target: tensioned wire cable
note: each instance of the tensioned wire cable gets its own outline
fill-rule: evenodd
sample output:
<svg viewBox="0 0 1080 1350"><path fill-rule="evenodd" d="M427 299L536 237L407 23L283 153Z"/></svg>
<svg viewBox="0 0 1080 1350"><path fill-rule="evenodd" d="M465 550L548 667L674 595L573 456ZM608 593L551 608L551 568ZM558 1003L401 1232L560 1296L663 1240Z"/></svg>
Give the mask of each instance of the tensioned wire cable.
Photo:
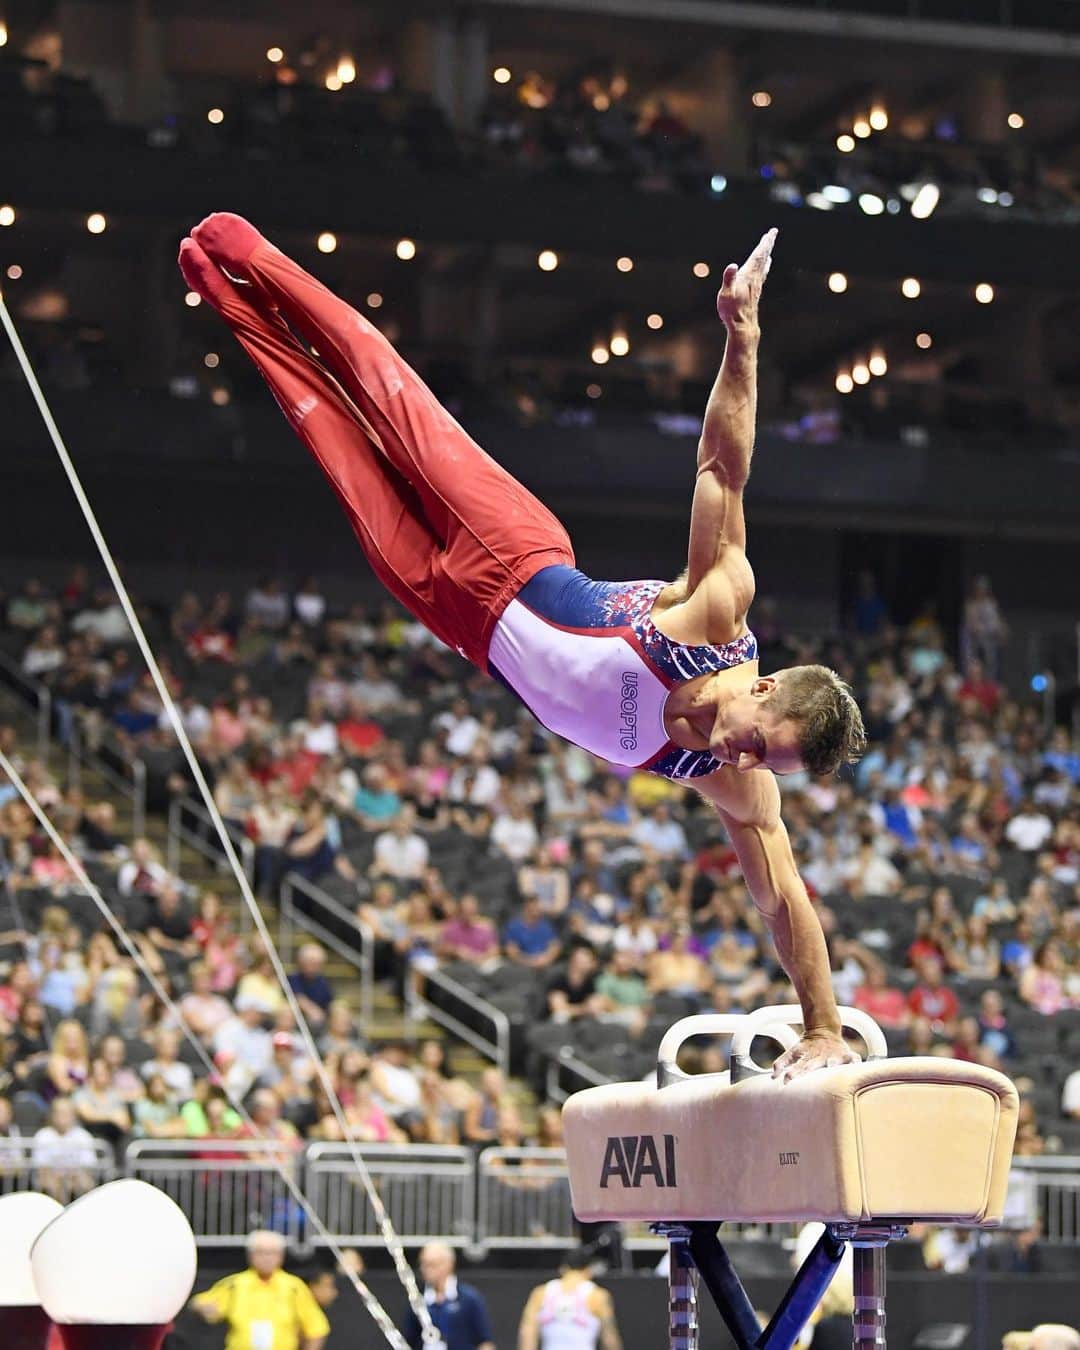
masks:
<svg viewBox="0 0 1080 1350"><path fill-rule="evenodd" d="M59 852L122 946L177 1024L210 1075L215 1075L217 1070L202 1044L181 1011L86 871L80 859L71 850L48 815L1 749L0 766ZM363 1301L368 1311L394 1350L409 1350L406 1341L373 1292L346 1264L344 1254L276 1152L268 1157L292 1196L339 1263ZM241 1100L222 1079L222 1090L229 1103L255 1137L268 1142L276 1142L260 1130Z"/></svg>
<svg viewBox="0 0 1080 1350"><path fill-rule="evenodd" d="M376 1221L410 1305L419 1322L424 1342L436 1347L442 1341L375 1184L359 1150L357 1140L346 1117L269 932L172 697L77 472L1 293L0 319L94 541L207 810L272 967L361 1180Z"/></svg>

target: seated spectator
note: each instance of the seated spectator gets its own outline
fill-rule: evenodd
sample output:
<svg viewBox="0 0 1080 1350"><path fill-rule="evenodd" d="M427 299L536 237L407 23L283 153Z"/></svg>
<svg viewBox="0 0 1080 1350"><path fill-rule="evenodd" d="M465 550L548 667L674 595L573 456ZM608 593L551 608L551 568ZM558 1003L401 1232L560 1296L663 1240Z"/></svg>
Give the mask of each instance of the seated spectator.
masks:
<svg viewBox="0 0 1080 1350"><path fill-rule="evenodd" d="M317 1048L324 1057L333 1054L340 1054L348 1050L360 1050L364 1048L364 1042L349 1004L343 999L334 999L329 1006L325 1027L317 1042Z"/></svg>
<svg viewBox="0 0 1080 1350"><path fill-rule="evenodd" d="M297 953L297 969L289 978L289 984L313 1032L324 1025L333 997L333 990L325 974L326 954L322 947L311 941L302 945Z"/></svg>
<svg viewBox="0 0 1080 1350"><path fill-rule="evenodd" d="M132 1108L133 1134L137 1137L169 1139L186 1137L187 1126L180 1112L179 1099L169 1088L163 1075L153 1074L147 1080L146 1095L135 1102Z"/></svg>
<svg viewBox="0 0 1080 1350"><path fill-rule="evenodd" d="M369 871L372 877L389 877L399 881L419 879L427 868L429 857L429 845L415 829L415 812L413 807L407 804L402 807L390 830L380 833L376 838L374 846L374 860Z"/></svg>
<svg viewBox="0 0 1080 1350"><path fill-rule="evenodd" d="M503 935L505 956L512 962L535 969L545 969L552 965L559 955L560 945L555 929L549 919L543 914L538 898L527 897L518 915L510 920L506 926Z"/></svg>
<svg viewBox="0 0 1080 1350"><path fill-rule="evenodd" d="M518 887L523 897L536 899L539 903L541 911L549 919L557 917L566 911L570 896L569 876L565 867L555 856L557 852L565 854L565 846L550 842L540 846L535 860L527 862L518 870Z"/></svg>
<svg viewBox="0 0 1080 1350"><path fill-rule="evenodd" d="M686 856L689 848L683 827L673 816L670 804L664 800L657 804L632 827L631 838L641 847L646 857L654 857L665 861Z"/></svg>
<svg viewBox="0 0 1080 1350"><path fill-rule="evenodd" d="M603 1009L603 1005L597 994L596 955L589 946L580 945L571 949L564 972L556 974L549 980L545 992L548 1017L554 1022L567 1022L581 1018L598 1016Z"/></svg>
<svg viewBox="0 0 1080 1350"><path fill-rule="evenodd" d="M1022 917L1017 923L1012 935L1003 942L1001 950L1001 964L1004 971L1017 981L1021 978L1023 971L1029 967L1034 958L1036 944L1032 925L1029 919Z"/></svg>
<svg viewBox="0 0 1080 1350"><path fill-rule="evenodd" d="M853 999L853 1006L865 1012L882 1026L891 1029L905 1028L911 1020L911 1012L903 991L889 983L887 970L881 963L876 962L867 967L866 982L856 990Z"/></svg>
<svg viewBox="0 0 1080 1350"><path fill-rule="evenodd" d="M242 1124L242 1118L230 1105L219 1082L206 1077L196 1079L192 1095L181 1107L180 1115L189 1139L222 1139L234 1136Z"/></svg>
<svg viewBox="0 0 1080 1350"><path fill-rule="evenodd" d="M253 1000L267 1010L269 1016L275 1016L286 1006L286 1000L270 956L263 950L255 956L252 966L239 979L236 990L236 1000Z"/></svg>
<svg viewBox="0 0 1080 1350"><path fill-rule="evenodd" d="M173 1098L183 1100L191 1095L194 1079L192 1068L179 1059L180 1032L161 1027L153 1036L154 1056L141 1066L141 1073L147 1084L152 1077L161 1077Z"/></svg>
<svg viewBox="0 0 1080 1350"><path fill-rule="evenodd" d="M88 1130L78 1123L75 1106L68 1097L57 1097L50 1108L49 1123L36 1131L33 1137L31 1161L36 1173L38 1189L65 1204L88 1190L94 1185L97 1160L93 1137Z"/></svg>
<svg viewBox="0 0 1080 1350"><path fill-rule="evenodd" d="M49 1096L66 1096L72 1094L86 1083L89 1077L90 1062L89 1047L86 1031L78 1021L64 1020L57 1024L51 1043L47 1066L47 1090Z"/></svg>
<svg viewBox="0 0 1080 1350"><path fill-rule="evenodd" d="M464 894L458 904L456 914L443 926L440 938L440 954L446 959L467 962L481 969L491 969L498 963L499 951L499 939L494 923L481 914L479 902L474 894Z"/></svg>
<svg viewBox="0 0 1080 1350"><path fill-rule="evenodd" d="M340 830L317 794L309 791L301 799L299 819L290 832L284 851L288 870L297 873L307 881L316 882L332 870L349 880L356 880L355 869L341 849Z"/></svg>
<svg viewBox="0 0 1080 1350"><path fill-rule="evenodd" d="M1037 854L1053 836L1053 823L1049 815L1037 806L1031 798L1027 797L1020 804L1016 812L1005 827L1004 836L1016 849L1024 853Z"/></svg>
<svg viewBox="0 0 1080 1350"><path fill-rule="evenodd" d="M596 978L595 986L599 1010L604 1018L624 1023L633 1034L638 1034L644 1027L650 1004L649 990L633 951L625 947L616 948L607 966Z"/></svg>
<svg viewBox="0 0 1080 1350"><path fill-rule="evenodd" d="M127 1049L124 1039L118 1035L111 1034L104 1037L100 1046L100 1056L108 1065L112 1078L112 1085L125 1105L129 1107L145 1093L145 1087L137 1071L127 1063Z"/></svg>
<svg viewBox="0 0 1080 1350"><path fill-rule="evenodd" d="M969 979L996 979L1000 972L1000 947L996 939L989 935L989 924L985 918L972 915L964 926L962 936L948 947L946 957L950 970L962 978Z"/></svg>
<svg viewBox="0 0 1080 1350"><path fill-rule="evenodd" d="M644 971L650 958L658 948L658 940L655 929L648 917L644 902L638 902L633 905L630 911L615 929L612 940L612 945L615 952L628 952L631 957L632 968L640 972Z"/></svg>
<svg viewBox="0 0 1080 1350"><path fill-rule="evenodd" d="M255 866L256 884L261 893L275 897L284 869L284 850L297 820L297 812L288 800L286 786L282 779L273 779L264 788L246 817L245 831L255 844Z"/></svg>
<svg viewBox="0 0 1080 1350"><path fill-rule="evenodd" d="M390 787L386 767L380 763L371 763L364 769L360 786L353 797L352 808L368 828L375 828L393 819L401 809L402 801L400 795Z"/></svg>
<svg viewBox="0 0 1080 1350"><path fill-rule="evenodd" d="M176 972L184 968L199 954L199 945L192 932L193 914L177 887L171 880L160 887L153 901L149 918L145 931L145 937L152 947L161 957L166 969Z"/></svg>
<svg viewBox="0 0 1080 1350"><path fill-rule="evenodd" d="M421 1094L419 1077L412 1062L410 1049L404 1041L392 1041L384 1044L373 1055L368 1076L373 1100L391 1119L395 1124L406 1129L420 1118Z"/></svg>
<svg viewBox="0 0 1080 1350"><path fill-rule="evenodd" d="M1054 939L1042 943L1035 953L1032 962L1022 971L1018 983L1018 993L1028 1006L1045 1015L1051 1015L1071 1006L1072 1002L1066 993L1063 973L1064 969L1059 946Z"/></svg>
<svg viewBox="0 0 1080 1350"><path fill-rule="evenodd" d="M944 983L944 969L940 959L927 956L919 963L917 983L908 996L908 1006L914 1016L928 1021L933 1029L945 1035L950 1035L959 1011L959 1004L955 994Z"/></svg>
<svg viewBox="0 0 1080 1350"><path fill-rule="evenodd" d="M218 1029L233 1013L228 1001L213 990L210 968L204 962L196 962L189 969L190 989L179 1001L179 1009L189 1027L203 1041L210 1042Z"/></svg>
<svg viewBox="0 0 1080 1350"><path fill-rule="evenodd" d="M648 964L648 987L652 995L667 993L699 1000L709 989L712 981L707 963L700 955L690 949L692 934L688 923L680 922L673 926L669 948L654 953Z"/></svg>
<svg viewBox="0 0 1080 1350"><path fill-rule="evenodd" d="M539 843L539 835L531 813L525 803L516 800L511 802L507 811L497 816L491 832L491 840L496 849L516 863L521 863L533 855Z"/></svg>
<svg viewBox="0 0 1080 1350"><path fill-rule="evenodd" d="M137 839L132 846L130 859L122 865L117 877L117 888L122 896L128 896L134 893L152 895L171 878L161 862L158 850L147 839Z"/></svg>
<svg viewBox="0 0 1080 1350"><path fill-rule="evenodd" d="M479 1089L465 1111L462 1131L463 1141L471 1144L494 1143L497 1138L500 1112L507 1103L506 1084L502 1074L497 1068L486 1068L481 1075Z"/></svg>
<svg viewBox="0 0 1080 1350"><path fill-rule="evenodd" d="M251 1083L268 1068L272 1058L271 1037L264 1024L272 1010L251 995L237 998L235 1015L219 1027L213 1038L214 1055L225 1053L231 1065L236 1064Z"/></svg>
<svg viewBox="0 0 1080 1350"><path fill-rule="evenodd" d="M100 1056L92 1061L88 1082L74 1094L72 1100L79 1120L91 1133L116 1146L131 1129L132 1125L130 1112L122 1094L115 1085L113 1072L108 1062Z"/></svg>

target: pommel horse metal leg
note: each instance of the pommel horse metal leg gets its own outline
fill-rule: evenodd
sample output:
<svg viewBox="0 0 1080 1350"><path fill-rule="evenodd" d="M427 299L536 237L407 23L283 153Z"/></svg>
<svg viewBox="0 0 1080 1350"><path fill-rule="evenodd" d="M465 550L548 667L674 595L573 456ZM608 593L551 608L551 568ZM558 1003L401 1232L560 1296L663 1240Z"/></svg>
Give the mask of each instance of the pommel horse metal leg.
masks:
<svg viewBox="0 0 1080 1350"><path fill-rule="evenodd" d="M653 1231L667 1238L669 1245L669 1350L700 1350L697 1299L699 1272L739 1350L790 1350L831 1281L842 1258L845 1243L851 1242L854 1255L853 1350L885 1350L885 1248L890 1240L905 1236L906 1227L892 1224L829 1224L794 1278L769 1324L761 1330L753 1307L716 1233L716 1224L672 1222L652 1224Z"/></svg>

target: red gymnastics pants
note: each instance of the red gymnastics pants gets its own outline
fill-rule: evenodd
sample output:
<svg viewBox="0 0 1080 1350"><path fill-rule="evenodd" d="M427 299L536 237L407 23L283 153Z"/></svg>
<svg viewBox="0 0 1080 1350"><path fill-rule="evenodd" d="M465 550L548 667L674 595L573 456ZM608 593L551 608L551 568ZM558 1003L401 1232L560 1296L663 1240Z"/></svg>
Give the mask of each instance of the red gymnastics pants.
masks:
<svg viewBox="0 0 1080 1350"><path fill-rule="evenodd" d="M373 570L389 591L429 630L485 672L491 631L514 594L543 566L575 563L570 538L552 513L494 461L460 427L378 330L236 215L216 214L204 221L181 246L180 265L186 281L220 313L260 371L293 428L318 461L347 514Z"/></svg>

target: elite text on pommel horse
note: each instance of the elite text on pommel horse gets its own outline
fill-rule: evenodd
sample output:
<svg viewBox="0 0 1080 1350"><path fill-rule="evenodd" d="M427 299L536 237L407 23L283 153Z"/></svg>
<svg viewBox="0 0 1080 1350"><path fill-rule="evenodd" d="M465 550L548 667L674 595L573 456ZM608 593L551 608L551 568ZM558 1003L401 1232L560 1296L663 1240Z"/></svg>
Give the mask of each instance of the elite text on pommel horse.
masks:
<svg viewBox="0 0 1080 1350"><path fill-rule="evenodd" d="M670 1350L698 1350L697 1289L700 1275L740 1350L789 1350L834 1275L847 1242L854 1248L854 1350L885 1350L885 1246L916 1220L990 1229L1001 1223L1018 1112L1017 1091L1003 1074L972 1064L932 1057L888 1058L885 1038L876 1023L856 1009L841 1008L842 1023L863 1038L869 1057L865 1062L811 1072L783 1084L750 1058L755 1036L766 1036L787 1047L796 1041L801 1011L794 1006L762 1008L748 1015L702 1015L683 1019L668 1031L660 1047L657 1085L638 1082L593 1087L572 1096L563 1110L574 1211L581 1221L647 1221L670 1241ZM823 1221L825 1232L798 1272L768 1326L763 1331L716 1232L722 1222L802 1222ZM679 1046L691 1035L731 1035L730 1068L725 1073L688 1076L675 1067Z"/></svg>

